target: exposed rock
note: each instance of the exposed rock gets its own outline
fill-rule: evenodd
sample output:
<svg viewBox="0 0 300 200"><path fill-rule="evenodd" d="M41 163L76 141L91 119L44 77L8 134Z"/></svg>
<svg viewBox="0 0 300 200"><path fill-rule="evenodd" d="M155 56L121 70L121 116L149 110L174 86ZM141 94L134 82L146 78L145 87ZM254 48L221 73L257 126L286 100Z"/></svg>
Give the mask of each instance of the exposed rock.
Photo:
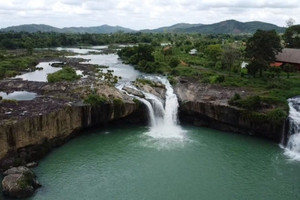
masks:
<svg viewBox="0 0 300 200"><path fill-rule="evenodd" d="M27 163L26 166L28 168L34 168L38 166L38 163L36 162L30 162L32 163Z"/></svg>
<svg viewBox="0 0 300 200"><path fill-rule="evenodd" d="M137 96L141 98L144 98L145 96L142 92L137 90L133 88L128 87L124 87L123 90L127 91L126 92L135 96Z"/></svg>
<svg viewBox="0 0 300 200"><path fill-rule="evenodd" d="M164 85L160 83L156 83L152 85L140 83L141 82L135 82L135 86L141 90L146 91L144 92L150 93L158 97L159 97L164 100L165 98L166 90Z"/></svg>
<svg viewBox="0 0 300 200"><path fill-rule="evenodd" d="M22 167L15 167L8 170L4 172L4 178L2 182L2 186L3 194L10 197L15 198L24 198L32 196L35 190L36 189L41 186L37 180L35 174L30 169L20 166Z"/></svg>
<svg viewBox="0 0 300 200"><path fill-rule="evenodd" d="M277 142L280 142L284 125L284 121L280 124L272 123L268 121L253 121L253 119L247 117L244 113L242 109L228 105L228 100L233 97L235 93L237 93L244 97L252 94L249 92L242 88L232 88L199 83L191 81L187 82L184 81L179 83L174 87L178 97L180 105L179 110L179 117L181 121L187 122L199 126L207 126L212 128L221 130L241 133L249 135L255 135L271 139Z"/></svg>

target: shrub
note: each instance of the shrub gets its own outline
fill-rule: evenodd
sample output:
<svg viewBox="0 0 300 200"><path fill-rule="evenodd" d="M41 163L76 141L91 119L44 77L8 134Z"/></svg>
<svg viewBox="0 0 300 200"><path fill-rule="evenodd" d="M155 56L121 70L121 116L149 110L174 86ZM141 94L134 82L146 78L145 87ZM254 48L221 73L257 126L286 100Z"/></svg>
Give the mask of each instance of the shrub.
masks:
<svg viewBox="0 0 300 200"><path fill-rule="evenodd" d="M177 67L180 63L179 59L174 57L170 59L169 64L170 67L173 68Z"/></svg>
<svg viewBox="0 0 300 200"><path fill-rule="evenodd" d="M91 104L89 105L95 106L100 105L106 102L107 102L107 98L103 96L100 96L96 94L91 94L84 99L84 103Z"/></svg>
<svg viewBox="0 0 300 200"><path fill-rule="evenodd" d="M211 76L210 79L209 77L210 83L214 84L215 83L221 83L225 81L225 76L223 75L213 75L215 76Z"/></svg>
<svg viewBox="0 0 300 200"><path fill-rule="evenodd" d="M73 81L81 78L81 76L76 74L76 72L73 68L69 67L64 67L64 68L54 73L50 74L49 73L47 77L48 81L48 82L52 83L62 81Z"/></svg>
<svg viewBox="0 0 300 200"><path fill-rule="evenodd" d="M119 99L117 98L113 100L113 104L116 105L123 105L124 103L122 99Z"/></svg>
<svg viewBox="0 0 300 200"><path fill-rule="evenodd" d="M261 108L261 98L258 96L250 96L244 99L238 99L237 95L236 97L234 97L228 102L231 106L232 105L249 110L256 110Z"/></svg>
<svg viewBox="0 0 300 200"><path fill-rule="evenodd" d="M287 113L285 112L281 109L277 108L278 109L274 109L268 112L267 111L266 118L269 120L275 123L279 123L285 120L287 116Z"/></svg>
<svg viewBox="0 0 300 200"><path fill-rule="evenodd" d="M4 103L13 103L17 105L18 104L17 100L13 99L2 99L1 102Z"/></svg>

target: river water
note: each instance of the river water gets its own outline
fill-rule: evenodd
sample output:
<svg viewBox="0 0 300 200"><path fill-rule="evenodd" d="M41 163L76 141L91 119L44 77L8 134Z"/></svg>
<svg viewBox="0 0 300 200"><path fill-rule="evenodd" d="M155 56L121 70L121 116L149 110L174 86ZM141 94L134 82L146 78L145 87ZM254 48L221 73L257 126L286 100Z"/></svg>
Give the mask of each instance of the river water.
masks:
<svg viewBox="0 0 300 200"><path fill-rule="evenodd" d="M148 135L149 128L136 126L121 126L107 129L102 129L86 132L53 152L40 162L39 166L35 170L39 180L43 185L31 199L37 200L68 199L125 199L138 200L143 199L148 200L157 199L171 200L194 199L230 199L293 200L300 200L300 167L299 162L287 160L282 151L277 144L261 139L236 134L226 133L210 129L190 126L181 126L185 131L185 140L167 140L154 138Z"/></svg>

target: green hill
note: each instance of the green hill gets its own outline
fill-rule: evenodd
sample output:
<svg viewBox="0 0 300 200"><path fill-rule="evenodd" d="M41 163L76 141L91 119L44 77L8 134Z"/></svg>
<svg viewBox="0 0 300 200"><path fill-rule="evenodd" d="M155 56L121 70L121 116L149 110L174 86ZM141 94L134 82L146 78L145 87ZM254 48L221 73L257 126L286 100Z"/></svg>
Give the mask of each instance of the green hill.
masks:
<svg viewBox="0 0 300 200"><path fill-rule="evenodd" d="M180 33L191 33L214 34L251 34L255 33L257 29L268 30L275 30L279 33L283 33L286 29L273 24L256 21L243 23L235 20L227 20L218 23L210 24L195 24L181 23L170 26L162 27L155 29L140 30L140 32L159 33L169 32ZM13 26L11 27L0 29L0 31L6 32L7 31L22 32L20 31L29 32L49 32L72 33L86 33L105 34L118 32L120 31L128 33L129 32L137 32L131 29L118 26L112 26L106 25L90 27L67 27L62 29L46 25L40 24L29 24L27 25Z"/></svg>
<svg viewBox="0 0 300 200"><path fill-rule="evenodd" d="M13 31L14 32L28 32L32 33L37 32L51 32L70 33L99 33L97 34L104 33L114 33L119 31L126 32L134 32L134 30L118 26L112 26L106 25L91 27L70 27L62 28L62 29L46 25L40 24L29 24L27 25L13 26L1 29L0 30L0 31L5 32Z"/></svg>
<svg viewBox="0 0 300 200"><path fill-rule="evenodd" d="M282 34L285 30L285 28L277 26L273 24L255 21L251 22L245 22L245 23L233 20L227 20L218 23L206 25L197 26L179 30L177 31L181 32L192 33L215 34L250 34L255 33L257 29L266 30L274 30Z"/></svg>

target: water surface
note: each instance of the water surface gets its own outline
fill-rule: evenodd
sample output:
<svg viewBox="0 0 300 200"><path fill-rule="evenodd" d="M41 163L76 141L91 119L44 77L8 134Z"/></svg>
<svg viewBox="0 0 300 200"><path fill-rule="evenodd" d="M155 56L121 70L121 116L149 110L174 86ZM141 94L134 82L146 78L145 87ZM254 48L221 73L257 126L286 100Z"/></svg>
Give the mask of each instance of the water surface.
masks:
<svg viewBox="0 0 300 200"><path fill-rule="evenodd" d="M21 91L15 91L10 93L4 92L0 92L0 96L4 99L8 99L20 101L22 100L24 101L33 100L37 95L37 94L33 92Z"/></svg>
<svg viewBox="0 0 300 200"><path fill-rule="evenodd" d="M35 67L42 68L42 70L34 70L36 71L26 73L15 77L16 78L20 78L24 80L33 81L43 82L47 82L47 75L53 73L63 68L59 67L53 67L50 65L56 62L41 62Z"/></svg>
<svg viewBox="0 0 300 200"><path fill-rule="evenodd" d="M43 185L31 199L37 200L58 199L125 199L138 200L143 199L147 200L160 199L168 200L197 199L230 199L293 200L300 200L300 163L286 159L278 145L265 140L241 135L226 133L209 129L190 126L183 126L186 131L183 140L154 139L146 134L150 130L146 127L125 127L121 126L103 130L95 130L77 137L62 147L57 149L43 160L40 163L39 167L35 170L40 181Z"/></svg>

